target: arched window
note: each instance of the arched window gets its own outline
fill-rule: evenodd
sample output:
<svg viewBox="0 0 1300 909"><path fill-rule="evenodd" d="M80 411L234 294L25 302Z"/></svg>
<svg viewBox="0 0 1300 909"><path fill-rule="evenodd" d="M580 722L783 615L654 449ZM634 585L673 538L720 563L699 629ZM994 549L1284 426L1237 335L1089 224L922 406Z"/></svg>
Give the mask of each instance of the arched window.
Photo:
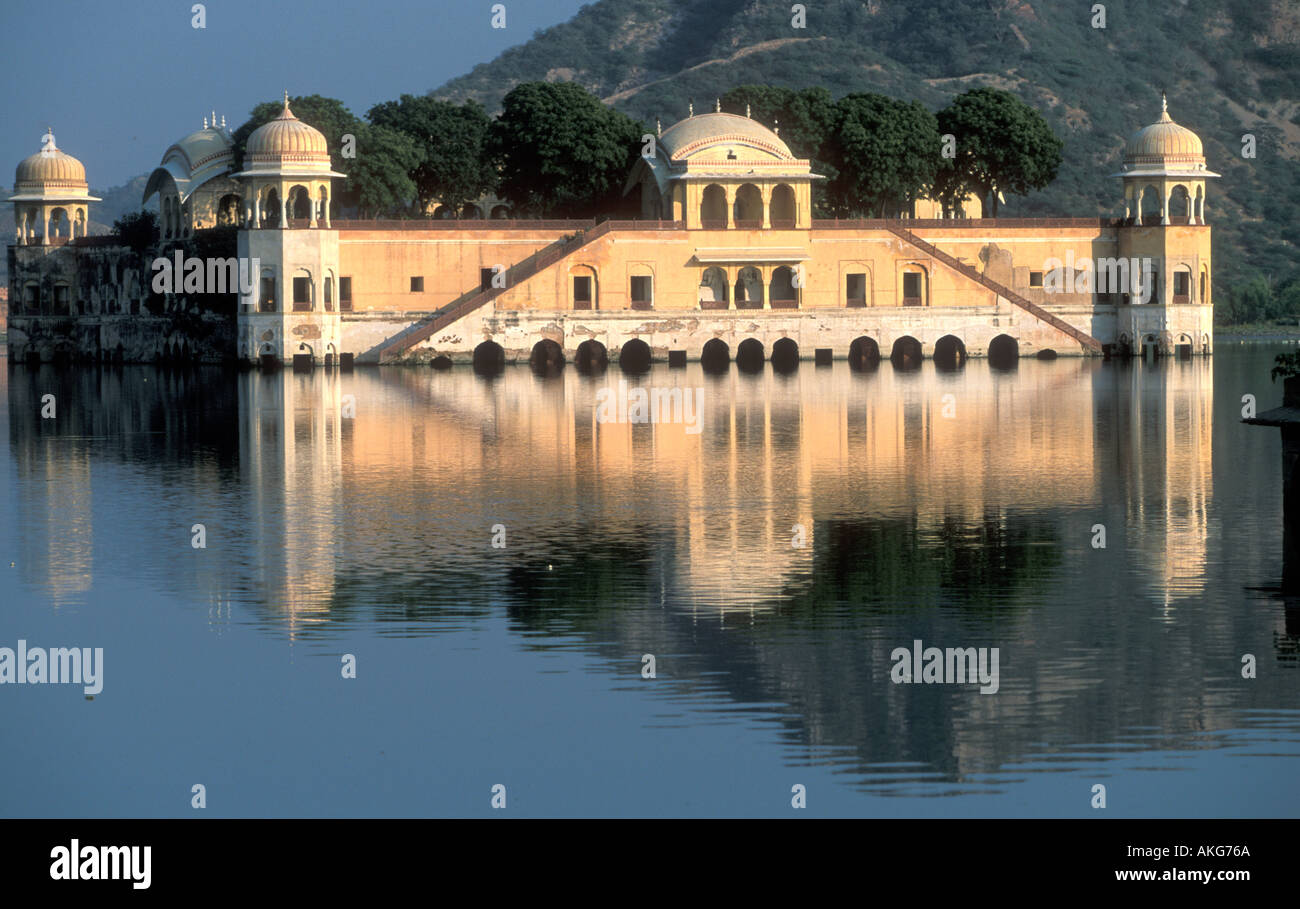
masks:
<svg viewBox="0 0 1300 909"><path fill-rule="evenodd" d="M769 300L771 309L797 309L799 293L794 284L794 271L788 266L779 266L773 270L772 276L769 286Z"/></svg>
<svg viewBox="0 0 1300 909"><path fill-rule="evenodd" d="M723 229L728 226L726 194L722 186L715 184L711 184L704 189L702 196L700 218L702 227L706 229Z"/></svg>
<svg viewBox="0 0 1300 909"><path fill-rule="evenodd" d="M794 229L797 225L797 217L796 200L794 190L788 184L780 184L773 188L770 206L770 222L772 227L778 229Z"/></svg>
<svg viewBox="0 0 1300 909"><path fill-rule="evenodd" d="M763 205L761 193L757 187L752 184L744 184L737 190L734 205L734 223L737 228L761 228L763 219Z"/></svg>

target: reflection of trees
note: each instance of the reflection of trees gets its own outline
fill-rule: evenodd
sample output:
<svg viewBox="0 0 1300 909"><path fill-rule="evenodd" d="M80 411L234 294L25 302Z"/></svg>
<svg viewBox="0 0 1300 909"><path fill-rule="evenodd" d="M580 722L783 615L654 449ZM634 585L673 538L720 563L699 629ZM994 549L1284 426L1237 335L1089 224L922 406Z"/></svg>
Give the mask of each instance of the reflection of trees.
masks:
<svg viewBox="0 0 1300 909"><path fill-rule="evenodd" d="M967 524L948 514L936 529L918 529L916 518L833 520L818 526L811 586L795 596L795 610L802 604L813 606L836 601L869 604L940 602L992 612L1005 604L1006 592L1035 582L1048 575L1061 562L1062 546L1056 526L1044 521L986 514L980 522Z"/></svg>
<svg viewBox="0 0 1300 909"><path fill-rule="evenodd" d="M532 631L558 632L590 629L601 611L626 611L626 603L646 602L653 585L651 566L664 557L662 550L672 545L665 541L657 543L648 528L642 533L611 539L595 539L600 532L594 528L576 535L576 543L558 546L552 543L541 548L544 555L531 554L522 561L516 562L506 571L507 613L517 626Z"/></svg>

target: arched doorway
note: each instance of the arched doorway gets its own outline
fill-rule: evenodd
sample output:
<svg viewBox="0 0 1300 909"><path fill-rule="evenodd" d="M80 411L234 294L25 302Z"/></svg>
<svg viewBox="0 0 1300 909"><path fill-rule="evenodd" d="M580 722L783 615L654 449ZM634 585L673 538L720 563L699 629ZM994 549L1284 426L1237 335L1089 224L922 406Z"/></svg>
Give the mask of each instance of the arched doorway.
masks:
<svg viewBox="0 0 1300 909"><path fill-rule="evenodd" d="M798 290L794 285L794 272L789 266L779 266L773 270L768 297L771 309L797 309L799 304L798 297Z"/></svg>
<svg viewBox="0 0 1300 909"><path fill-rule="evenodd" d="M652 360L652 354L649 345L641 339L635 338L626 342L619 351L619 365L625 373L634 374L641 374L650 371Z"/></svg>
<svg viewBox="0 0 1300 909"><path fill-rule="evenodd" d="M734 205L734 224L736 228L742 228L753 229L762 227L763 215L763 205L761 193L757 186L750 184L744 184L737 190Z"/></svg>
<svg viewBox="0 0 1300 909"><path fill-rule="evenodd" d="M770 206L770 221L772 228L783 229L793 229L797 226L795 193L788 184L778 184L772 191Z"/></svg>
<svg viewBox="0 0 1300 909"><path fill-rule="evenodd" d="M848 354L850 368L856 371L869 371L877 368L881 359L879 346L875 340L869 337L863 336L856 339L851 343Z"/></svg>
<svg viewBox="0 0 1300 909"><path fill-rule="evenodd" d="M219 201L217 221L218 226L235 226L239 224L241 201L237 194L224 194Z"/></svg>
<svg viewBox="0 0 1300 909"><path fill-rule="evenodd" d="M554 375L560 372L565 364L565 358L562 348L556 341L549 339L543 339L535 344L530 355L530 365L534 372L545 375Z"/></svg>
<svg viewBox="0 0 1300 909"><path fill-rule="evenodd" d="M578 346L575 357L576 366L581 373L597 373L602 372L607 368L608 360L606 347L599 341L589 339Z"/></svg>
<svg viewBox="0 0 1300 909"><path fill-rule="evenodd" d="M482 211L479 206L473 203L467 203L462 206L460 214L461 220L482 220L483 216Z"/></svg>
<svg viewBox="0 0 1300 909"><path fill-rule="evenodd" d="M988 348L988 359L993 367L1001 369L1014 368L1018 363L1019 353L1017 340L1005 334L1000 334L992 339Z"/></svg>
<svg viewBox="0 0 1300 909"><path fill-rule="evenodd" d="M752 266L746 266L739 271L735 287L735 308L740 309L763 309L763 282L761 274L757 268Z"/></svg>
<svg viewBox="0 0 1300 909"><path fill-rule="evenodd" d="M964 343L954 335L945 335L936 342L932 357L937 368L945 370L954 370L964 365L966 358L966 349Z"/></svg>
<svg viewBox="0 0 1300 909"><path fill-rule="evenodd" d="M716 310L727 309L729 305L729 282L725 270L716 266L712 266L704 270L698 292L700 309L705 310Z"/></svg>
<svg viewBox="0 0 1300 909"><path fill-rule="evenodd" d="M1139 224L1145 226L1156 225L1160 224L1162 207L1160 191L1154 186L1149 184L1141 190L1141 196L1139 200Z"/></svg>
<svg viewBox="0 0 1300 909"><path fill-rule="evenodd" d="M506 220L510 218L510 212L509 207L503 204L498 204L492 208L490 216L491 220Z"/></svg>
<svg viewBox="0 0 1300 909"><path fill-rule="evenodd" d="M709 184L704 190L702 195L700 212L701 226L706 229L724 229L728 226L726 194L722 186L715 184Z"/></svg>
<svg viewBox="0 0 1300 909"><path fill-rule="evenodd" d="M700 357L701 365L706 372L725 372L730 365L730 350L728 345L719 338L712 338L704 344Z"/></svg>
<svg viewBox="0 0 1300 909"><path fill-rule="evenodd" d="M781 338L774 342L771 355L771 361L775 371L782 373L788 373L794 371L799 366L799 351L797 343L792 338Z"/></svg>
<svg viewBox="0 0 1300 909"><path fill-rule="evenodd" d="M481 375L489 376L498 374L504 370L505 360L505 351L500 345L492 341L484 341L475 348L473 354L473 367L475 372Z"/></svg>
<svg viewBox="0 0 1300 909"><path fill-rule="evenodd" d="M294 220L310 220L312 213L312 200L309 190L301 185L294 185L289 191L289 198L290 218Z"/></svg>
<svg viewBox="0 0 1300 909"><path fill-rule="evenodd" d="M1192 207L1191 198L1187 187L1180 184L1173 188L1170 194L1168 214L1171 224L1191 224Z"/></svg>
<svg viewBox="0 0 1300 909"><path fill-rule="evenodd" d="M761 370L765 361L765 354L763 344L758 339L750 338L742 341L737 348L736 363L739 369L746 372L755 372Z"/></svg>
<svg viewBox="0 0 1300 909"><path fill-rule="evenodd" d="M891 362L896 369L908 370L920 368L922 358L922 346L918 339L908 336L903 336L894 342L891 352Z"/></svg>

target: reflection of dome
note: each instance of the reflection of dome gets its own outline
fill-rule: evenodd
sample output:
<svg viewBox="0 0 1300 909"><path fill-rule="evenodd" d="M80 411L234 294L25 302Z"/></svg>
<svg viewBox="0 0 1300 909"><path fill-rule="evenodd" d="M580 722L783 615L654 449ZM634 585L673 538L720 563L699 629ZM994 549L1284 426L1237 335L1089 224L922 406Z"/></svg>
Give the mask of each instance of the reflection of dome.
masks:
<svg viewBox="0 0 1300 909"><path fill-rule="evenodd" d="M314 164L322 165L328 170L329 154L326 139L320 131L298 119L291 111L286 96L284 108L278 117L255 130L248 139L246 149L246 167L252 169L261 166L288 163L297 165Z"/></svg>
<svg viewBox="0 0 1300 909"><path fill-rule="evenodd" d="M686 157L708 146L729 143L761 149L778 158L791 160L795 157L782 139L774 132L757 121L744 116L715 112L686 118L665 130L658 141L668 158L675 159Z"/></svg>
<svg viewBox="0 0 1300 909"><path fill-rule="evenodd" d="M1126 167L1137 167L1156 164L1172 165L1184 168L1203 168L1205 164L1202 142L1196 134L1172 121L1162 103L1162 114L1158 121L1139 130L1128 139L1123 154L1123 160Z"/></svg>
<svg viewBox="0 0 1300 909"><path fill-rule="evenodd" d="M48 147L24 159L18 166L15 173L15 191L21 193L26 190L38 192L47 185L56 186L61 189L88 189L85 168L79 160L57 149L51 133L48 142Z"/></svg>

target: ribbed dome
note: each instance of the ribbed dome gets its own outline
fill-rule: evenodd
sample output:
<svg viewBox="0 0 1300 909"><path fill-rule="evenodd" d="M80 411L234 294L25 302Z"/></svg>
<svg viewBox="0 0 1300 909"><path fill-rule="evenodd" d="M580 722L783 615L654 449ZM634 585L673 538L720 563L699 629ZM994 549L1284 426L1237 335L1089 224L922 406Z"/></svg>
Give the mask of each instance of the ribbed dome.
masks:
<svg viewBox="0 0 1300 909"><path fill-rule="evenodd" d="M318 130L298 119L291 111L286 97L284 108L278 117L255 130L249 137L246 147L246 167L256 168L260 165L291 163L295 165L313 164L329 166L329 155L327 142L323 134Z"/></svg>
<svg viewBox="0 0 1300 909"><path fill-rule="evenodd" d="M669 158L680 158L709 145L731 141L741 145L752 145L779 157L789 159L795 158L785 143L777 134L757 121L743 116L726 113L714 112L689 117L678 122L663 132L658 141Z"/></svg>
<svg viewBox="0 0 1300 909"><path fill-rule="evenodd" d="M53 147L51 142L51 148L32 155L24 159L18 166L15 173L15 190L20 192L24 189L56 184L62 188L87 188L85 168L79 160Z"/></svg>
<svg viewBox="0 0 1300 909"><path fill-rule="evenodd" d="M1124 149L1123 158L1125 165L1136 166L1153 164L1204 165L1205 161L1202 143L1198 136L1190 130L1172 121L1166 110L1162 110L1161 118L1155 123L1140 129L1129 138Z"/></svg>
<svg viewBox="0 0 1300 909"><path fill-rule="evenodd" d="M220 129L214 126L204 128L188 135L172 146L183 153L192 172L196 173L219 164L229 164L233 157L233 141Z"/></svg>

